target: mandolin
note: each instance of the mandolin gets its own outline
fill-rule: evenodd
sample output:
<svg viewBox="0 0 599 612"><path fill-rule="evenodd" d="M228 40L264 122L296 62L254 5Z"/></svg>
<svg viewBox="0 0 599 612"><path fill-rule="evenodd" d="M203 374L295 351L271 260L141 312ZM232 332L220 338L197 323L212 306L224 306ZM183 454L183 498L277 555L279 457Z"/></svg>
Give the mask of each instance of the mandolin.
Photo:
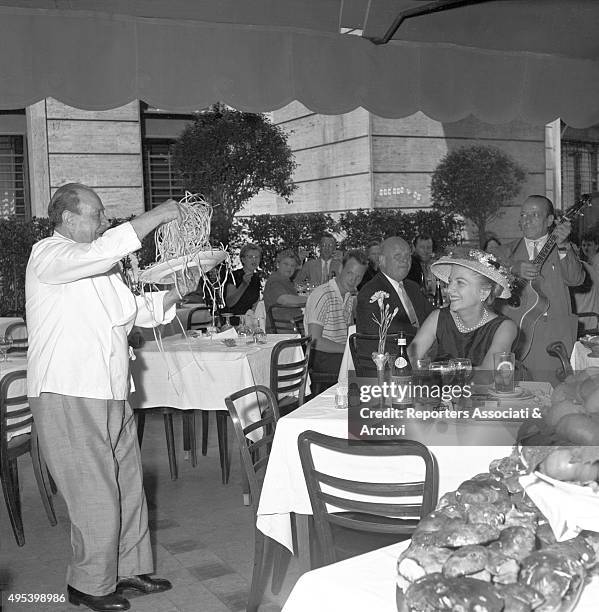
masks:
<svg viewBox="0 0 599 612"><path fill-rule="evenodd" d="M530 281L516 277L512 284L512 297L505 301L505 305L502 309L503 314L507 316L515 322L518 328L518 333L513 345L513 350L518 360L523 360L530 351L534 337L534 333L537 322L549 309L550 302L540 289L542 276ZM572 220L581 213L584 207L591 204L591 194L586 194L581 197L580 201L567 210L557 223L556 228L567 220ZM556 241L555 228L532 263L541 268L555 245Z"/></svg>

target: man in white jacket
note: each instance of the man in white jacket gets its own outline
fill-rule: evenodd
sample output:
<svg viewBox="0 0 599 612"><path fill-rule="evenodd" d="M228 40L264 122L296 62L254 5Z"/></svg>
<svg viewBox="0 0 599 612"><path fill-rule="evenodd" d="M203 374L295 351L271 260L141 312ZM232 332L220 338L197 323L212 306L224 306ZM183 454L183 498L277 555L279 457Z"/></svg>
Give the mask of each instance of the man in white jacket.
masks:
<svg viewBox="0 0 599 612"><path fill-rule="evenodd" d="M177 300L197 284L197 277L170 290L135 297L123 282L119 260L140 247L142 238L161 224L181 218L178 204L171 200L111 230L101 200L93 190L74 182L58 189L47 208L55 233L33 245L26 273L26 307L29 339L28 362L28 395L41 446L50 471L68 507L71 524L72 559L67 572L69 602L99 611L126 610L131 606L121 592L128 588L151 594L171 588L170 582L148 576L154 571L147 520L147 506L143 489L141 460L133 414L127 400L129 389L129 352L127 336L133 325L152 327L173 319Z"/></svg>

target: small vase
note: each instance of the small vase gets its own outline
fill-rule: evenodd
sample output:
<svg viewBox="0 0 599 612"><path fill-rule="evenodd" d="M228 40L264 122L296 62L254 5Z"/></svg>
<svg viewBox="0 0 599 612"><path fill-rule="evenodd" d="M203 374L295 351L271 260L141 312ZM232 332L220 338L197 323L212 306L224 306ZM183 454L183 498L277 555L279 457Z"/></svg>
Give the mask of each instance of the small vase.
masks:
<svg viewBox="0 0 599 612"><path fill-rule="evenodd" d="M389 353L384 353L372 352L372 359L376 366L377 370L377 374L379 385L382 385L384 381L384 376L385 366L388 361L390 357Z"/></svg>

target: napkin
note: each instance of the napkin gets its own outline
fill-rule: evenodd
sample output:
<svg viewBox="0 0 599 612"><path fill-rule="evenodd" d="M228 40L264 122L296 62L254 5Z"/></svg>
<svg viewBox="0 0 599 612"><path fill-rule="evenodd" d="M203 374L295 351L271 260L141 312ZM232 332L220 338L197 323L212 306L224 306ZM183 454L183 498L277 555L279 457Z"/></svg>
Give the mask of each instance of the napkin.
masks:
<svg viewBox="0 0 599 612"><path fill-rule="evenodd" d="M224 331L225 332L220 332L213 335L213 338L219 339L234 338L238 338L238 336L237 331L233 328L229 329Z"/></svg>
<svg viewBox="0 0 599 612"><path fill-rule="evenodd" d="M579 494L568 492L540 479L535 473L520 476L520 483L533 502L546 517L558 542L574 538L580 531L585 530L599 531L599 494L591 495L587 492Z"/></svg>

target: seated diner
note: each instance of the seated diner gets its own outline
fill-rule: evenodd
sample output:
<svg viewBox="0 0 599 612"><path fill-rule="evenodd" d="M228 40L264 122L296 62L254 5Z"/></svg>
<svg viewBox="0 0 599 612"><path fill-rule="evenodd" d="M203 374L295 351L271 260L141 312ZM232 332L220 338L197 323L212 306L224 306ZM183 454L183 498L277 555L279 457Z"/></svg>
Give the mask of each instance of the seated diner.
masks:
<svg viewBox="0 0 599 612"><path fill-rule="evenodd" d="M434 310L423 323L409 347L408 352L411 360L423 358L433 347L436 341L436 355L430 355L437 360L463 357L470 359L474 368L493 370L493 353L510 351L517 332L516 324L508 318L493 311L494 298L510 298L510 288L509 273L497 260L494 255L475 249L469 249L442 257L430 267L434 275L448 285L447 293L450 303L448 307Z"/></svg>

